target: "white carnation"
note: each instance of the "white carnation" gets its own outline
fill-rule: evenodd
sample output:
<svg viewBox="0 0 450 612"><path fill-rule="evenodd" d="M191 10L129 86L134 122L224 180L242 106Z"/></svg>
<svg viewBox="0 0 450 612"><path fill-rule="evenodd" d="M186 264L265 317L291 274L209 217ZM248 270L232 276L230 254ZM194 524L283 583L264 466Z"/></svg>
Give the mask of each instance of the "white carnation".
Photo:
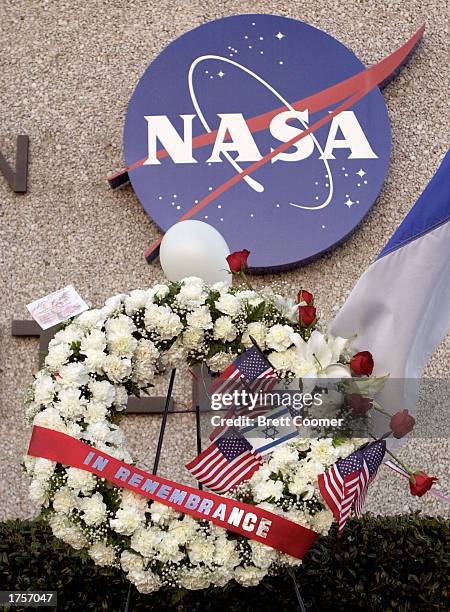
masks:
<svg viewBox="0 0 450 612"><path fill-rule="evenodd" d="M186 319L187 325L193 328L203 329L204 330L213 328L213 323L209 309L207 306L203 306L188 314L187 313Z"/></svg>
<svg viewBox="0 0 450 612"><path fill-rule="evenodd" d="M154 301L154 298L162 299L168 295L170 290L168 286L165 284L157 284L147 291L148 295L148 301L150 302Z"/></svg>
<svg viewBox="0 0 450 612"><path fill-rule="evenodd" d="M95 542L88 550L88 554L94 561L97 565L102 566L111 566L115 565L116 558L116 554L114 549L112 546L108 546L105 542Z"/></svg>
<svg viewBox="0 0 450 612"><path fill-rule="evenodd" d="M68 344L62 343L56 345L51 348L49 346L49 352L45 359L45 364L51 372L57 371L62 365L66 363L68 359L72 352Z"/></svg>
<svg viewBox="0 0 450 612"><path fill-rule="evenodd" d="M72 490L67 487L62 487L54 495L52 504L55 511L62 514L69 515L73 509L78 507L79 497L74 494Z"/></svg>
<svg viewBox="0 0 450 612"><path fill-rule="evenodd" d="M190 309L196 308L204 304L208 295L207 291L205 289L205 285L199 278L197 282L187 282L183 281L179 292L176 297L176 301L182 305Z"/></svg>
<svg viewBox="0 0 450 612"><path fill-rule="evenodd" d="M79 362L73 362L61 367L58 372L58 381L62 387L80 387L87 384L89 378L88 375L88 371L85 365Z"/></svg>
<svg viewBox="0 0 450 612"><path fill-rule="evenodd" d="M89 384L89 389L92 395L92 400L103 404L108 407L112 404L115 398L116 393L115 388L110 382L105 380L103 381L91 381Z"/></svg>
<svg viewBox="0 0 450 612"><path fill-rule="evenodd" d="M167 339L171 339L179 335L183 328L180 317L176 314L167 306L158 306L154 304L147 305L145 316L145 325L147 329L155 331L159 335L162 340Z"/></svg>
<svg viewBox="0 0 450 612"><path fill-rule="evenodd" d="M126 297L126 294L118 294L107 299L104 306L101 310L101 313L104 318L110 317L112 315L121 312L123 307L123 302Z"/></svg>
<svg viewBox="0 0 450 612"><path fill-rule="evenodd" d="M76 319L77 325L86 330L97 329L101 329L104 323L104 313L99 309L91 309L80 314Z"/></svg>
<svg viewBox="0 0 450 612"><path fill-rule="evenodd" d="M35 479L30 482L29 493L30 499L35 503L39 505L44 506L48 505L48 483L40 480Z"/></svg>
<svg viewBox="0 0 450 612"><path fill-rule="evenodd" d="M282 481L279 480L275 481L270 479L259 483L254 487L254 495L256 501L262 501L267 499L272 498L276 501L282 497L284 485Z"/></svg>
<svg viewBox="0 0 450 612"><path fill-rule="evenodd" d="M132 320L127 315L119 315L118 317L110 319L105 323L107 345L110 351L125 357L131 357L137 345L137 341L132 334L136 329L136 328Z"/></svg>
<svg viewBox="0 0 450 612"><path fill-rule="evenodd" d="M180 585L185 588L192 590L197 590L207 588L210 584L213 573L209 572L203 566L198 566L193 568L184 568L180 573Z"/></svg>
<svg viewBox="0 0 450 612"><path fill-rule="evenodd" d="M259 347L263 350L266 348L266 342L267 328L265 324L261 322L253 322L249 324L242 337L242 341L245 346L248 347L252 346L252 342L250 336L254 338Z"/></svg>
<svg viewBox="0 0 450 612"><path fill-rule="evenodd" d="M42 483L49 481L54 472L55 467L56 463L47 459L43 458L37 458L34 464L34 476Z"/></svg>
<svg viewBox="0 0 450 612"><path fill-rule="evenodd" d="M208 565L212 563L215 551L215 546L214 539L209 537L197 537L197 538L188 543L187 549L190 562L196 565L201 563Z"/></svg>
<svg viewBox="0 0 450 612"><path fill-rule="evenodd" d="M183 345L188 349L199 349L202 345L205 338L203 329L199 328L189 327L184 331L182 338Z"/></svg>
<svg viewBox="0 0 450 612"><path fill-rule="evenodd" d="M141 556L133 553L127 550L126 550L121 553L120 561L123 571L128 572L135 571L139 571L143 569L143 560Z"/></svg>
<svg viewBox="0 0 450 612"><path fill-rule="evenodd" d="M125 297L125 311L127 315L132 315L137 311L143 309L149 299L149 295L147 291L143 290L135 290L130 292L129 296Z"/></svg>
<svg viewBox="0 0 450 612"><path fill-rule="evenodd" d="M216 308L221 312L232 317L233 317L240 313L242 309L242 304L237 297L231 294L222 294L219 298L215 303Z"/></svg>
<svg viewBox="0 0 450 612"><path fill-rule="evenodd" d="M218 318L215 322L214 327L214 338L230 342L234 340L237 334L235 325L233 323L231 318L227 316L223 316Z"/></svg>
<svg viewBox="0 0 450 612"><path fill-rule="evenodd" d="M234 359L237 355L220 351L214 355L210 358L206 360L206 363L212 372L220 372L224 370Z"/></svg>
<svg viewBox="0 0 450 612"><path fill-rule="evenodd" d="M33 420L33 424L39 426L44 427L65 433L68 429L61 418L59 411L53 407L49 407L44 410L38 413Z"/></svg>
<svg viewBox="0 0 450 612"><path fill-rule="evenodd" d="M90 424L102 422L105 420L108 412L106 405L100 402L90 401L86 406L86 410L84 418L87 423Z"/></svg>
<svg viewBox="0 0 450 612"><path fill-rule="evenodd" d="M100 330L94 328L82 339L80 347L80 352L83 354L88 354L89 351L103 352L106 347L106 337L104 333Z"/></svg>
<svg viewBox="0 0 450 612"><path fill-rule="evenodd" d="M139 592L146 594L150 593L159 589L161 585L161 581L158 575L149 570L132 570L127 575L128 579L135 585Z"/></svg>
<svg viewBox="0 0 450 612"><path fill-rule="evenodd" d="M286 325L276 324L270 328L267 334L266 339L267 346L279 352L284 351L290 347L291 347L298 334L296 334L290 326Z"/></svg>
<svg viewBox="0 0 450 612"><path fill-rule="evenodd" d="M34 398L37 403L41 405L47 406L52 403L56 390L56 384L52 377L48 375L41 371L37 376L34 385Z"/></svg>
<svg viewBox="0 0 450 612"><path fill-rule="evenodd" d="M84 470L72 467L71 467L66 470L67 475L67 479L66 483L68 487L77 493L81 493L85 495L89 495L94 489L96 485L96 479L94 475Z"/></svg>
<svg viewBox="0 0 450 612"><path fill-rule="evenodd" d="M107 355L104 361L104 370L110 380L117 383L120 383L125 380L131 375L132 369L131 360L128 358L122 358L115 354L113 355Z"/></svg>
<svg viewBox="0 0 450 612"><path fill-rule="evenodd" d="M80 390L77 388L64 388L58 394L58 402L55 403L55 407L59 410L61 414L64 418L72 420L81 417L84 413L87 400L81 396Z"/></svg>
<svg viewBox="0 0 450 612"><path fill-rule="evenodd" d="M247 587L256 586L263 578L266 574L266 570L251 565L246 567L240 566L234 569L234 577L237 582L242 586Z"/></svg>
<svg viewBox="0 0 450 612"><path fill-rule="evenodd" d="M83 520L87 525L94 526L99 525L106 520L107 508L106 504L103 501L103 497L98 491L91 496L84 497L80 500L79 507Z"/></svg>
<svg viewBox="0 0 450 612"><path fill-rule="evenodd" d="M132 535L137 528L143 523L144 519L141 512L137 509L131 506L121 507L117 510L115 518L110 520L110 525L113 530L122 535Z"/></svg>
<svg viewBox="0 0 450 612"><path fill-rule="evenodd" d="M70 521L67 516L57 513L50 516L49 523L54 535L77 550L81 549L87 546L87 541L81 529Z"/></svg>

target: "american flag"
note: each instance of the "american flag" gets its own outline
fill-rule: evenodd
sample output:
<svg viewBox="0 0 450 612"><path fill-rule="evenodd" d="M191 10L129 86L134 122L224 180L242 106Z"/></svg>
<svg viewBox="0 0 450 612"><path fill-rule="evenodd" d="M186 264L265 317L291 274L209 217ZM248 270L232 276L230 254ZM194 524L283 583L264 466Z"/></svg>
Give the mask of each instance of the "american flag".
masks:
<svg viewBox="0 0 450 612"><path fill-rule="evenodd" d="M274 386L278 379L273 367L258 348L253 346L237 357L233 363L224 370L216 381L214 381L210 388L210 394L216 394L231 393L237 389L249 388L254 393L261 391L270 391Z"/></svg>
<svg viewBox="0 0 450 612"><path fill-rule="evenodd" d="M262 458L252 447L249 442L234 430L229 430L221 436L199 455L185 466L197 480L210 489L220 494L225 493L240 483L250 478L259 468L262 464Z"/></svg>
<svg viewBox="0 0 450 612"><path fill-rule="evenodd" d="M245 389L253 394L270 392L276 384L278 380L277 374L262 352L255 345L240 355L219 377L210 387L210 394L219 394L232 393L237 390L241 391ZM273 407L269 404L268 408L264 404L255 406L252 410L249 406L243 405L231 406L223 418L228 418L242 416L249 416L253 417L266 412ZM219 426L212 431L209 437L213 441L226 430L226 426Z"/></svg>
<svg viewBox="0 0 450 612"><path fill-rule="evenodd" d="M323 474L319 475L318 480L319 488L322 495L339 525L339 532L343 530L352 509L359 518L365 499L368 487L375 477L378 469L384 457L386 445L384 440L377 440L354 452L344 459L338 461Z"/></svg>

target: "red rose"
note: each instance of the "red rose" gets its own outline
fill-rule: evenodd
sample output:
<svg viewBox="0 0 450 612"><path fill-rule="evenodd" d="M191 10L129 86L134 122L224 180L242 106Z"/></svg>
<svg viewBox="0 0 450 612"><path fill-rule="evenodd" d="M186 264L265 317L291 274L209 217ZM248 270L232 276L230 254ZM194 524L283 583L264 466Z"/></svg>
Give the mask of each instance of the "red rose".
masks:
<svg viewBox="0 0 450 612"><path fill-rule="evenodd" d="M357 393L354 393L346 398L347 407L350 409L354 416L364 416L372 407L372 400Z"/></svg>
<svg viewBox="0 0 450 612"><path fill-rule="evenodd" d="M407 409L400 411L393 415L390 421L390 427L392 431L395 438L401 438L413 430L415 424L415 420L409 413Z"/></svg>
<svg viewBox="0 0 450 612"><path fill-rule="evenodd" d="M313 302L313 296L310 292L303 289L298 292L297 301L297 303L305 302L307 305L311 306Z"/></svg>
<svg viewBox="0 0 450 612"><path fill-rule="evenodd" d="M414 496L422 497L432 486L434 482L438 480L437 477L432 476L428 476L425 472L419 471L412 474L409 479L410 487L410 493Z"/></svg>
<svg viewBox="0 0 450 612"><path fill-rule="evenodd" d="M299 306L299 321L301 325L308 326L312 324L316 318L316 309L312 306L307 305L305 306Z"/></svg>
<svg viewBox="0 0 450 612"><path fill-rule="evenodd" d="M373 357L369 351L363 351L359 352L353 356L350 362L350 367L352 371L355 375L360 376L365 375L370 376L372 373L374 365Z"/></svg>
<svg viewBox="0 0 450 612"><path fill-rule="evenodd" d="M247 268L247 260L250 253L247 249L241 251L237 251L227 256L227 261L231 272L235 273L239 273Z"/></svg>

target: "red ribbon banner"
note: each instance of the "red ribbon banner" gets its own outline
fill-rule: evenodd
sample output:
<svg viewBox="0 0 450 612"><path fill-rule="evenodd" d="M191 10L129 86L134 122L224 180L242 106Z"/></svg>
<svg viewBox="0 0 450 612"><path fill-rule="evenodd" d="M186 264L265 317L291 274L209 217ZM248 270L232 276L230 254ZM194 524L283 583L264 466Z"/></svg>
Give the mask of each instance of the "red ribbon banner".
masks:
<svg viewBox="0 0 450 612"><path fill-rule="evenodd" d="M71 436L51 429L34 425L28 451L29 455L48 459L66 465L85 470L105 479L119 487L128 489L198 519L207 520L223 528L240 534L297 558L301 559L313 544L318 534L311 530L266 510L212 493L201 491L185 485L159 477L117 459Z"/></svg>

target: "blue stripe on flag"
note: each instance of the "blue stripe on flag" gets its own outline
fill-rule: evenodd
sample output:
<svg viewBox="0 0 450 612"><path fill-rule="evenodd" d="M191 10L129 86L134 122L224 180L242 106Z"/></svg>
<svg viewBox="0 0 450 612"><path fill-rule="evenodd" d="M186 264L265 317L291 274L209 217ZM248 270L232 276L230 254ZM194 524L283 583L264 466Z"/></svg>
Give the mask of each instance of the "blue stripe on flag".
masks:
<svg viewBox="0 0 450 612"><path fill-rule="evenodd" d="M450 220L450 150L449 150L440 165L432 179L414 205L381 252L378 259L418 238L424 234L445 223Z"/></svg>

